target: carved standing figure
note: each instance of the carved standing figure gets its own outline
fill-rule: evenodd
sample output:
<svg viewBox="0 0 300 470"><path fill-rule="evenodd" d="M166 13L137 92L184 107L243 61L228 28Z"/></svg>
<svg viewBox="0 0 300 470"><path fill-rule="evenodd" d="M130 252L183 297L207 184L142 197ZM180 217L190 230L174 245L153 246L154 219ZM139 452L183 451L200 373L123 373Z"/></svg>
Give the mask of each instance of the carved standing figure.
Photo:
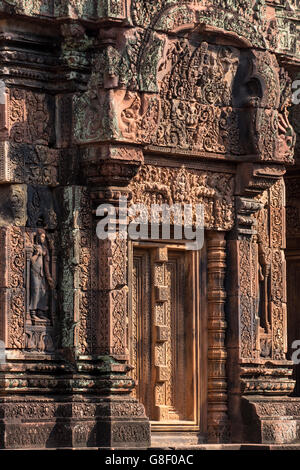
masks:
<svg viewBox="0 0 300 470"><path fill-rule="evenodd" d="M49 320L49 291L54 288L54 282L51 276L49 264L50 264L50 258L48 249L46 243L46 235L44 230L38 229L36 237L36 242L33 246L33 252L31 257L30 280L30 306L29 308L32 320Z"/></svg>

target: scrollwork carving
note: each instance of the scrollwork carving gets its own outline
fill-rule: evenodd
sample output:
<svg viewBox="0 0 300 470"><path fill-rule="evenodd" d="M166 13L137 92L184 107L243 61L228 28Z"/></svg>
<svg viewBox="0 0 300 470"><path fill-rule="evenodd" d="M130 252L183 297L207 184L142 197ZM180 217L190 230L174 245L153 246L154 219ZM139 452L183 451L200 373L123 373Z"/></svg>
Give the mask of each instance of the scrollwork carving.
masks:
<svg viewBox="0 0 300 470"><path fill-rule="evenodd" d="M164 168L148 165L141 167L137 175L130 183L129 188L132 192L133 198L131 203L144 203L150 212L151 204L156 203L163 203L171 205L176 204L203 204L205 212L204 217L205 223L205 227L211 229L215 227L221 228L227 230L233 226L234 218L233 210L234 206L233 197L233 178L231 174L226 174L189 170L183 166L182 169Z"/></svg>

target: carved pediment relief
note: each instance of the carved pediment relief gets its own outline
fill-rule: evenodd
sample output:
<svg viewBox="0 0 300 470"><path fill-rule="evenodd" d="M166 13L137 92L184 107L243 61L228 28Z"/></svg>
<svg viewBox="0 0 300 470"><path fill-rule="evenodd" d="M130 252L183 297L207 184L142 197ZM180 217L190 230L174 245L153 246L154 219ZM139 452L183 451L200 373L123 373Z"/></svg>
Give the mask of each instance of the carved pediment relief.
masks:
<svg viewBox="0 0 300 470"><path fill-rule="evenodd" d="M136 0L131 3L131 10L135 24L141 27L117 33L114 29L100 33L100 48L94 54L94 64L87 91L74 97L74 134L76 143L97 142L111 140L146 145L150 151L162 151L171 154L179 153L242 161L260 161L293 162L295 135L288 118L290 79L284 70L280 68L275 54L266 41L267 22L264 2L245 2L241 0L233 0L221 3L217 0L209 2L184 2L179 5L176 1L146 2L142 0ZM236 27L238 19L249 23L247 28ZM218 13L222 13L222 22L216 20ZM214 8L214 14L209 16L210 8ZM269 30L276 31L276 23ZM181 18L175 26L176 18Z"/></svg>
<svg viewBox="0 0 300 470"><path fill-rule="evenodd" d="M123 138L158 147L188 151L203 154L230 155L237 158L253 156L257 160L292 161L295 141L294 132L289 122L288 115L290 81L287 75L279 67L275 56L267 52L252 51L234 46L208 42L192 36L191 38L177 39L154 39L148 51L140 61L140 85L142 90L154 91L158 93L141 93L137 91L124 91L123 99L120 105L119 128ZM159 50L164 51L154 70L156 49L156 58Z"/></svg>

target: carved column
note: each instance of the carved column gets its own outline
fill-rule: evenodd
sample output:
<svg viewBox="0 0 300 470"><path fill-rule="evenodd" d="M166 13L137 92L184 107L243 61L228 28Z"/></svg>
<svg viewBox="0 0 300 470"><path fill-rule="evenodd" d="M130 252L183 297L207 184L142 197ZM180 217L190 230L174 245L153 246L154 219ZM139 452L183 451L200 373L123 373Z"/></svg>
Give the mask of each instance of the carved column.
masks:
<svg viewBox="0 0 300 470"><path fill-rule="evenodd" d="M126 349L127 309L127 246L121 243L101 244L96 237L96 220L91 200L111 202L111 197L119 197L118 187L125 188L142 158L142 152L126 146L102 146L99 140L110 141L114 120L105 105L111 103L111 91L100 90L99 123L93 114L94 82L85 96L84 90L87 79L91 41L81 25L74 23L62 26L64 39L59 60L54 39L57 35L49 25L48 37L36 36L27 23L19 43L26 50L17 56L23 60L32 54L32 43L46 44L47 52L36 50L35 73L12 73L10 80L15 84L8 89L1 86L0 175L0 341L5 340L7 364L0 363L0 447L8 448L83 447L148 447L150 443L150 426L143 406L130 395L135 383L128 374L130 370ZM74 115L81 120L83 110L87 111L86 120L82 119L82 140L76 139L73 127ZM41 300L39 308L30 306L35 288ZM60 60L64 70L56 83L54 69ZM33 270L37 252L43 261ZM89 126L101 134L88 136ZM77 96L82 99L81 109L76 108ZM42 272L44 283L37 281ZM52 62L54 68L50 73L48 68ZM48 305L43 297L46 289Z"/></svg>
<svg viewBox="0 0 300 470"><path fill-rule="evenodd" d="M227 391L226 368L226 360L225 335L227 324L225 320L225 313L224 309L226 297L225 286L224 286L226 263L226 249L225 232L208 232L207 249L208 295L208 442L215 443L227 442L229 439L229 429L227 411Z"/></svg>
<svg viewBox="0 0 300 470"><path fill-rule="evenodd" d="M98 240L98 263L99 285L99 315L97 323L96 346L96 351L100 354L111 355L120 360L128 360L127 335L127 320L128 314L127 309L128 297L127 254L127 240L122 239L117 232L115 240Z"/></svg>
<svg viewBox="0 0 300 470"><path fill-rule="evenodd" d="M131 394L136 384L129 374L131 367L129 362L128 337L128 241L120 231L119 220L119 207L120 197L130 198L130 192L126 187L139 166L143 154L132 149L124 147L99 145L90 147L84 150L81 165L88 182L91 206L92 246L91 255L93 259L89 271L91 276L90 293L87 299L88 313L87 317L92 331L89 341L89 361L79 350L77 354L77 363L82 367L96 368L99 360L104 373L100 380L100 398L101 419L97 422L104 430L98 435L97 445L105 447L148 447L150 443L150 425L143 405ZM102 239L97 237L96 228L101 219L95 216L101 203L115 208L115 213L111 221L115 223L115 231L112 237Z"/></svg>
<svg viewBox="0 0 300 470"><path fill-rule="evenodd" d="M229 385L229 409L233 441L285 443L296 439L297 417L296 407L285 408L293 400L287 396L293 391L294 383L291 377L292 371L292 363L286 360L286 341L287 337L286 316L284 241L284 198L282 177L284 170L276 165L267 167L260 165L241 165L237 188L239 194L236 198L236 224L228 242L228 299L227 306L229 325L227 340ZM277 420L280 415L289 416L287 420ZM290 424L290 432L286 430Z"/></svg>

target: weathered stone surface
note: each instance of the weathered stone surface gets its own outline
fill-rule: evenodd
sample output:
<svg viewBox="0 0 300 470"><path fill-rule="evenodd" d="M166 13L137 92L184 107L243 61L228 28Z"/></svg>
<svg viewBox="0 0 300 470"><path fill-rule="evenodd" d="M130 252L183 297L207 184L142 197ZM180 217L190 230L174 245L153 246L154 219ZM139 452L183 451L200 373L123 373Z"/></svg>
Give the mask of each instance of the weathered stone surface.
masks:
<svg viewBox="0 0 300 470"><path fill-rule="evenodd" d="M95 447L150 447L150 416L156 443L169 443L174 430L182 443L252 442L273 446L300 442L299 374L291 362L292 341L300 338L300 323L295 312L300 300L297 285L300 258L299 103L290 104L299 74L299 2L295 0L79 0L0 0L1 70L0 93L0 339L6 346L6 362L0 365L0 448ZM149 216L152 204L193 205L191 218L195 227L197 203L204 206L205 242L201 252L186 255L187 237L177 242L160 238L152 243L137 243L122 237L121 225L116 224L116 238L102 241L96 235L98 205L110 203L120 215L119 197L127 198L130 209L143 203Z"/></svg>

